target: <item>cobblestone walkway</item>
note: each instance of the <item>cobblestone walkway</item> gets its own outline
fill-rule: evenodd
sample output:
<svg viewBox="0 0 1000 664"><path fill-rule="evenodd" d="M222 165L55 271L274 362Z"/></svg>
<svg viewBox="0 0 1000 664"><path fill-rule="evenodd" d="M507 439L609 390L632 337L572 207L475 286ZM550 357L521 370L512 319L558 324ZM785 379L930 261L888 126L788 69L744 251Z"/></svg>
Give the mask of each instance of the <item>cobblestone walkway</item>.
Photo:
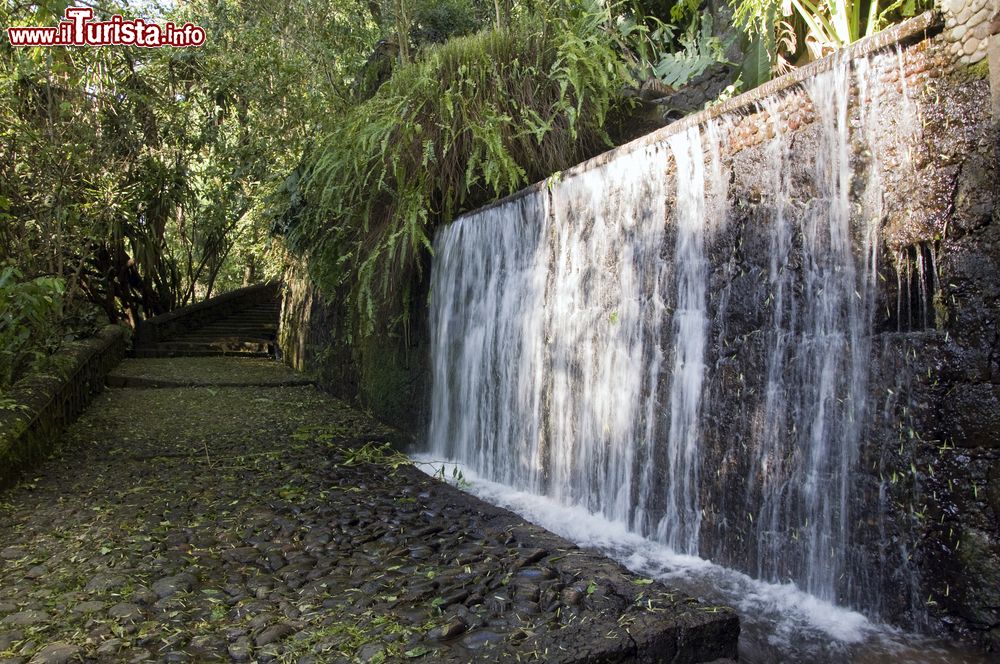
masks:
<svg viewBox="0 0 1000 664"><path fill-rule="evenodd" d="M0 495L0 662L284 662L661 661L694 662L732 655L739 626L729 610L706 606L625 573L621 568L419 472L383 443L397 436L370 418L296 380L296 375L264 360L216 359L202 363L180 360L130 360L117 371L120 385L169 385L183 380L189 387L107 389L63 436L62 451L13 490Z"/></svg>

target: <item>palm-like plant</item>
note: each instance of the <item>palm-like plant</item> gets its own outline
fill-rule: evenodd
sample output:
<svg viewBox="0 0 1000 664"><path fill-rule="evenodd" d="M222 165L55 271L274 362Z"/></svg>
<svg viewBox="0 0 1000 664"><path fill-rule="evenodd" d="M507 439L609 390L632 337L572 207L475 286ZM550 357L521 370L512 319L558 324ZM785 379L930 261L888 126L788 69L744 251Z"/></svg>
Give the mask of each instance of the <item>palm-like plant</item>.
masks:
<svg viewBox="0 0 1000 664"><path fill-rule="evenodd" d="M904 18L914 15L930 3L926 0L740 0L736 5L734 19L752 37L760 38L767 47L772 68L780 71L787 60L803 55L810 60L820 58L861 38L871 35ZM805 54L799 46L799 34Z"/></svg>

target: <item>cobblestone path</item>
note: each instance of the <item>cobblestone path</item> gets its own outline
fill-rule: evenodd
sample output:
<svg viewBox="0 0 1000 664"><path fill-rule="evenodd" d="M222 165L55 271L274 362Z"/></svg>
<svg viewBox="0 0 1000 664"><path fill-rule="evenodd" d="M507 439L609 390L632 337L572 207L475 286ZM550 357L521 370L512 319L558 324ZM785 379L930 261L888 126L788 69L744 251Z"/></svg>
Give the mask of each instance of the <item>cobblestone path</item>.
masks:
<svg viewBox="0 0 1000 664"><path fill-rule="evenodd" d="M111 384L149 386L107 389L64 435L60 452L11 491L0 494L0 663L117 662L289 662L658 661L703 661L733 653L738 625L729 610L700 605L659 585L631 577L621 568L423 474L384 443L399 436L360 412L320 392L277 363L235 358L181 358L174 360L127 360L111 379Z"/></svg>

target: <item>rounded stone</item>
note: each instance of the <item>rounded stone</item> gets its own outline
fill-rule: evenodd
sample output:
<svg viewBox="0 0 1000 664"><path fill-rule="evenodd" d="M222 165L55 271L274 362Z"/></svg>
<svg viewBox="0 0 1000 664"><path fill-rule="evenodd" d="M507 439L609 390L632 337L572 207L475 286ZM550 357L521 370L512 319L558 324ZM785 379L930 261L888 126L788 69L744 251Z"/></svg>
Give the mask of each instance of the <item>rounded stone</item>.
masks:
<svg viewBox="0 0 1000 664"><path fill-rule="evenodd" d="M255 637L255 643L259 648L276 642L294 633L295 629L286 623L281 623L271 626L265 629Z"/></svg>
<svg viewBox="0 0 1000 664"><path fill-rule="evenodd" d="M27 557L27 551L24 547L16 546L8 546L0 551L0 558L7 560L18 560Z"/></svg>
<svg viewBox="0 0 1000 664"><path fill-rule="evenodd" d="M51 621L51 617L47 612L36 610L25 610L6 616L0 623L19 627L24 626L29 626Z"/></svg>
<svg viewBox="0 0 1000 664"><path fill-rule="evenodd" d="M179 592L187 592L193 589L194 583L194 578L189 574L179 574L175 576L162 578L153 584L152 589L160 599L168 598Z"/></svg>
<svg viewBox="0 0 1000 664"><path fill-rule="evenodd" d="M31 658L29 664L64 664L74 661L78 661L81 651L79 647L68 643L57 642L44 647Z"/></svg>
<svg viewBox="0 0 1000 664"><path fill-rule="evenodd" d="M469 627L461 617L457 617L442 625L431 629L427 634L428 638L438 641L444 641L456 638L465 632Z"/></svg>
<svg viewBox="0 0 1000 664"><path fill-rule="evenodd" d="M31 568L25 573L25 577L31 579L35 580L44 578L48 573L49 571L47 567L43 565L39 565Z"/></svg>
<svg viewBox="0 0 1000 664"><path fill-rule="evenodd" d="M126 581L124 577L105 573L100 573L95 576L89 581L85 587L86 592L105 592L117 589L125 585Z"/></svg>
<svg viewBox="0 0 1000 664"><path fill-rule="evenodd" d="M137 622L143 618L143 610L137 605L130 603L119 603L108 610L108 616L122 622Z"/></svg>
<svg viewBox="0 0 1000 664"><path fill-rule="evenodd" d="M76 613L85 613L83 614L94 613L102 610L107 606L105 602L94 600L96 601L87 601L81 602L72 607L72 611Z"/></svg>

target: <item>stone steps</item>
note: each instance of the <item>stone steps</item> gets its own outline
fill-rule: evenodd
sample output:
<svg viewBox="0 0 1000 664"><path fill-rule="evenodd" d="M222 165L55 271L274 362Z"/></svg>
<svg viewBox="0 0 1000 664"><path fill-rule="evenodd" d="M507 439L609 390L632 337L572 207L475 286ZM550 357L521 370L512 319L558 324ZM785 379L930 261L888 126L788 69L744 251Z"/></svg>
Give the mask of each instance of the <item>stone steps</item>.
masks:
<svg viewBox="0 0 1000 664"><path fill-rule="evenodd" d="M198 357L229 356L255 358L274 357L280 314L280 302L271 300L251 304L240 310L227 312L207 321L203 315L197 325L176 332L151 344L137 346L132 353L135 358Z"/></svg>

